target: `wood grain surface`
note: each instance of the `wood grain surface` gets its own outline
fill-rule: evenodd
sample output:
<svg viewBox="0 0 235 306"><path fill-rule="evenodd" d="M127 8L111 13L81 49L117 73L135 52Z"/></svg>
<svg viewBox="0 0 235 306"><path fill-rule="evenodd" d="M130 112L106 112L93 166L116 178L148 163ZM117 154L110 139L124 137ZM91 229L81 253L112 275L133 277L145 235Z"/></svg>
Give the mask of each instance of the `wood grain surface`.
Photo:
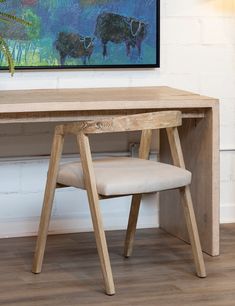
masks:
<svg viewBox="0 0 235 306"><path fill-rule="evenodd" d="M116 287L116 295L111 297L105 295L102 290L102 279L94 235L93 233L85 233L49 236L42 275L31 274L32 259L35 245L35 237L4 239L0 240L0 306L7 306L76 306L88 305L121 306L130 305L141 306L145 305L152 306L166 306L170 305L179 306L223 306L234 305L235 292L235 224L221 226L221 255L216 257L205 256L208 275L207 279L199 279L193 273L194 269L190 246L158 229L138 230L136 234L136 240L135 249L131 258L126 259L122 256L125 231L106 232Z"/></svg>
<svg viewBox="0 0 235 306"><path fill-rule="evenodd" d="M216 99L164 86L157 87L110 88L69 89L31 90L9 91L0 91L0 114L9 113L44 112L56 111L101 110L135 109L164 108L171 108L175 106L179 108L192 107L202 108L211 106L218 103Z"/></svg>
<svg viewBox="0 0 235 306"><path fill-rule="evenodd" d="M220 197L219 190L219 134L216 127L219 127L219 111L217 107L213 107L212 109L208 109L205 114L205 120L197 119L193 119L183 120L183 124L179 129L180 138L185 162L186 169L192 172L192 182L190 187L192 194L197 223L203 251L215 256L219 254L219 201ZM168 232L173 234L182 239L188 241L188 237L181 207L179 194L175 191L160 193L160 226ZM160 158L162 162L173 162L169 152L169 142L164 130L161 130L160 145ZM214 203L214 205L208 205L208 203ZM208 227L208 223L213 226Z"/></svg>
<svg viewBox="0 0 235 306"><path fill-rule="evenodd" d="M0 124L47 122L65 122L89 119L96 119L105 116L123 115L161 110L181 110L183 115L183 125L180 131L180 136L185 159L186 168L192 171L193 177L191 189L203 250L212 255L219 255L219 100L185 91L164 86L158 87L118 88L63 89L15 91L0 91ZM179 206L179 196L174 193L168 197L161 197L160 224L166 231L187 240L185 225L182 221L182 213ZM166 136L161 134L160 151L162 161L169 162L169 147L166 143ZM174 206L170 205L174 199Z"/></svg>

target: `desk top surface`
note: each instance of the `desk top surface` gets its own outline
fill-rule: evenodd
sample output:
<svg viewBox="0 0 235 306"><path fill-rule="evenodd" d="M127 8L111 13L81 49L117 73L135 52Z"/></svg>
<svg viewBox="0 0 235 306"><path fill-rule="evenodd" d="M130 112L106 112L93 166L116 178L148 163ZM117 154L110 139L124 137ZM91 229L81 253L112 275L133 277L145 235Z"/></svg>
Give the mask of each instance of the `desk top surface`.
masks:
<svg viewBox="0 0 235 306"><path fill-rule="evenodd" d="M149 109L170 108L174 107L179 108L199 108L212 107L218 104L218 100L216 99L185 91L163 86L157 87L143 87L121 88L100 88L78 89L60 89L38 90L0 91L0 114L9 113L42 112L75 111L104 110L139 109Z"/></svg>

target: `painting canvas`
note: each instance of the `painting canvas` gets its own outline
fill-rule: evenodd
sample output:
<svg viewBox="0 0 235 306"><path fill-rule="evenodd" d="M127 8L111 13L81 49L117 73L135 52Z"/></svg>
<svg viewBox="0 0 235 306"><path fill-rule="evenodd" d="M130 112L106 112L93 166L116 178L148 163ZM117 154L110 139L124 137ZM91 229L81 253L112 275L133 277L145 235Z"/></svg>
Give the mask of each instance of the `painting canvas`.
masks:
<svg viewBox="0 0 235 306"><path fill-rule="evenodd" d="M0 24L0 33L8 42L17 68L75 68L142 67L159 67L159 0L7 0L3 6L3 11L14 13L33 24L29 28L16 23L10 27L5 23ZM0 68L7 67L4 57L0 53Z"/></svg>

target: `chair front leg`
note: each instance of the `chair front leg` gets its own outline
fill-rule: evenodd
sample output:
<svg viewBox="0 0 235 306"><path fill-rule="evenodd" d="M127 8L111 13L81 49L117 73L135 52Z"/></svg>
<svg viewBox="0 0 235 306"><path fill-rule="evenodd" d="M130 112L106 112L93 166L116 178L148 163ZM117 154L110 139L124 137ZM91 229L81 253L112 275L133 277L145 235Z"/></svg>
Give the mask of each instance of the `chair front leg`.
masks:
<svg viewBox="0 0 235 306"><path fill-rule="evenodd" d="M193 206L190 189L189 186L184 186L186 187L180 188L181 201L182 203L185 216L187 228L188 230L190 241L192 247L192 251L196 268L197 277L198 276L203 278L206 277L206 273L204 261L200 242L196 220L194 211Z"/></svg>
<svg viewBox="0 0 235 306"><path fill-rule="evenodd" d="M32 273L40 273L42 268L42 264L44 256L48 230L51 214L53 202L55 192L57 176L59 167L59 163L62 152L64 140L64 136L59 133L59 131L55 131L52 148L51 156L49 166L45 191L44 196L43 206L41 215L39 228L35 252L32 269Z"/></svg>
<svg viewBox="0 0 235 306"><path fill-rule="evenodd" d="M98 253L101 265L101 268L105 285L105 290L107 295L113 295L115 294L115 290L112 272L109 255L107 245L101 214L100 210L98 197L93 197L93 195L87 190L89 202L90 211L91 213L94 231L96 242Z"/></svg>
<svg viewBox="0 0 235 306"><path fill-rule="evenodd" d="M142 195L140 194L136 195L133 195L132 198L131 206L130 211L128 224L125 241L124 252L124 256L126 257L130 257L132 253L133 249L135 235L139 212Z"/></svg>
<svg viewBox="0 0 235 306"><path fill-rule="evenodd" d="M101 215L99 203L99 198L96 186L95 176L94 169L92 164L92 160L89 141L88 136L82 133L80 133L77 138L77 141L80 149L80 153L83 170L84 179L88 197L90 210L92 218L93 225L99 257L100 259L102 272L105 284L106 293L109 295L114 295L115 291L112 273L111 267L107 245Z"/></svg>
<svg viewBox="0 0 235 306"><path fill-rule="evenodd" d="M49 225L51 214L53 203L55 188L55 186L51 186L50 180L49 182L48 180L46 187L43 206L41 215L40 222L37 239L35 252L32 269L32 272L37 274L41 272L42 268L42 266L45 250Z"/></svg>

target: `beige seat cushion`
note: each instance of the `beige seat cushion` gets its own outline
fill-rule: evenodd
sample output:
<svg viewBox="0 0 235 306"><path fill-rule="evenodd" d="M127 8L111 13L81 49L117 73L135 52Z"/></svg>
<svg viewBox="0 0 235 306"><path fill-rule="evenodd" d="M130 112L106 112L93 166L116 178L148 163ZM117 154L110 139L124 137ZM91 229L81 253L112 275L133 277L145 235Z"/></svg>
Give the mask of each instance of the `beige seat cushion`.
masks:
<svg viewBox="0 0 235 306"><path fill-rule="evenodd" d="M138 159L139 158L117 157L111 157L99 160L94 160L93 163L95 174L98 193L105 196L144 193L150 193L170 189L172 189L188 185L191 181L191 174L189 171L170 165L153 161ZM64 185L85 189L81 163L75 162L61 165L59 171L57 182Z"/></svg>

